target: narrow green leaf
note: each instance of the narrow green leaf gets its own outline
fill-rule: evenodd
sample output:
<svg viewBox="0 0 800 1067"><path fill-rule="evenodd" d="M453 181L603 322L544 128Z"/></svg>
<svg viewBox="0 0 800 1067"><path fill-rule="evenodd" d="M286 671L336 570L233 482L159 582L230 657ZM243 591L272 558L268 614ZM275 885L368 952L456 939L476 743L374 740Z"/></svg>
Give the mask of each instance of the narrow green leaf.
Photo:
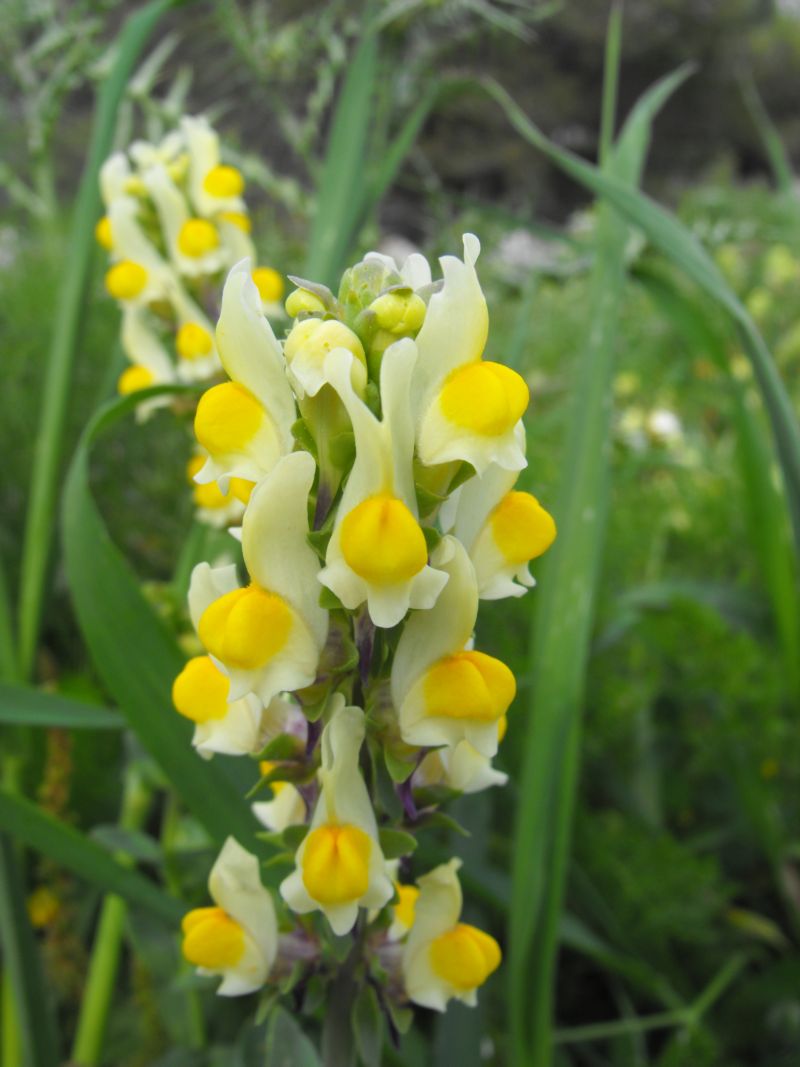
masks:
<svg viewBox="0 0 800 1067"><path fill-rule="evenodd" d="M53 818L28 800L6 790L0 790L0 829L94 885L103 890L117 894L133 905L145 908L171 925L178 923L186 909L184 905L138 873L121 864L104 848L68 824Z"/></svg>
<svg viewBox="0 0 800 1067"><path fill-rule="evenodd" d="M52 694L28 687L0 683L0 723L42 727L61 727L75 729L117 730L126 727L125 719L117 712L77 701L59 694Z"/></svg>
<svg viewBox="0 0 800 1067"><path fill-rule="evenodd" d="M419 844L413 835L403 831L392 828L384 827L379 830L379 836L381 849L386 859L395 859L413 853Z"/></svg>
<svg viewBox="0 0 800 1067"><path fill-rule="evenodd" d="M763 102L752 74L740 77L740 84L743 97L763 144L778 190L787 197L794 197L794 178L791 163L777 128L770 117Z"/></svg>
<svg viewBox="0 0 800 1067"><path fill-rule="evenodd" d="M347 66L345 77L336 106L316 198L317 205L310 238L310 250L305 273L312 280L334 284L364 208L366 159L375 82L378 68L378 34L367 28Z"/></svg>
<svg viewBox="0 0 800 1067"><path fill-rule="evenodd" d="M72 462L65 489L63 522L66 569L77 617L98 672L144 747L161 767L169 781L215 841L221 841L234 834L246 848L260 850L254 834L259 827L247 805L217 761L205 762L191 749L191 724L174 712L171 703L171 685L185 659L172 636L144 598L135 577L110 538L90 492L88 474L90 449L99 435L149 396L178 391L177 387L159 387L108 403L100 409L83 433Z"/></svg>
<svg viewBox="0 0 800 1067"><path fill-rule="evenodd" d="M552 1062L552 1026L555 963L569 850L580 744L581 708L595 599L605 536L610 490L609 442L619 309L624 289L627 227L607 204L600 208L590 297L589 332L575 375L576 386L568 425L564 476L556 509L560 536L546 558L537 598L532 657L531 719L524 745L521 796L516 824L509 931L509 998L513 1061L516 1067L549 1067ZM683 78L677 75L653 87L632 114L615 149L611 150L608 128L600 138L606 148L602 174L613 172L625 183L639 180L654 114ZM614 8L609 26L605 94L614 94L619 53L620 12ZM606 127L612 122L614 109L607 100L603 113Z"/></svg>
<svg viewBox="0 0 800 1067"><path fill-rule="evenodd" d="M54 1020L43 975L37 946L26 910L24 888L12 840L8 834L0 832L0 942L2 946L3 962L10 984L10 992L18 1034L25 1059L23 1067L57 1067L59 1060L57 1039Z"/></svg>
<svg viewBox="0 0 800 1067"><path fill-rule="evenodd" d="M380 1067L381 1063L384 1035L384 1020L375 990L370 984L364 984L357 994L352 1011L352 1025L359 1057L365 1067Z"/></svg>
<svg viewBox="0 0 800 1067"><path fill-rule="evenodd" d="M321 1062L314 1047L291 1016L282 1007L275 1007L271 1014L267 1033L265 1067L321 1067Z"/></svg>

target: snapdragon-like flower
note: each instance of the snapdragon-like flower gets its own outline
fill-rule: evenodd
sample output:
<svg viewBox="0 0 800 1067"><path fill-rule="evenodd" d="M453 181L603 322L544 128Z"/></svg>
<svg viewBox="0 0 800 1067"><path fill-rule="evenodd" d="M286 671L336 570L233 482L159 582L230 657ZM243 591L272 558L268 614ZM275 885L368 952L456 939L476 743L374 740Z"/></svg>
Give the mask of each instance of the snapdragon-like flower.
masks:
<svg viewBox="0 0 800 1067"><path fill-rule="evenodd" d="M194 478L200 483L217 480L224 491L231 477L257 482L274 467L278 460L293 450L292 426L296 418L295 400L285 374L283 356L268 321L263 314L259 297L246 263L240 263L231 272L224 287L221 312L216 333L217 343L222 365L231 380L212 387L200 398L194 424L196 437L208 454L208 461Z"/></svg>
<svg viewBox="0 0 800 1067"><path fill-rule="evenodd" d="M486 361L482 358L488 334L488 311L475 269L480 245L474 234L464 236L464 261L446 255L441 261L444 277L443 289L430 298L424 322L416 338L419 360L414 389L415 405L419 413L417 445L420 461L429 466L458 460L468 462L481 474L492 462L508 470L520 470L526 465L518 428L529 401L528 386L519 374L501 363Z"/></svg>
<svg viewBox="0 0 800 1067"><path fill-rule="evenodd" d="M500 660L469 648L478 608L478 592L474 568L460 542L449 536L443 539L433 559L450 578L432 610L415 614L407 623L398 642L391 673L391 690L402 738L408 744L427 746L445 745L454 748L466 740L482 757L491 758L498 748L498 725L515 696L516 686L512 672Z"/></svg>
<svg viewBox="0 0 800 1067"><path fill-rule="evenodd" d="M242 525L243 557L251 580L248 586L240 586L234 565L213 569L206 563L199 563L193 571L189 593L189 605L193 623L208 653L230 678L229 700L234 701L254 692L265 706L278 694L312 684L328 629L327 612L319 606L318 559L305 540L308 532L307 500L314 476L314 461L308 453L298 452L284 457L252 493Z"/></svg>
<svg viewBox="0 0 800 1067"><path fill-rule="evenodd" d="M326 358L326 375L340 397L352 421L355 444L355 460L341 500L320 581L333 591L348 609L355 609L366 601L371 619L377 627L394 627L411 608L431 608L447 580L446 574L429 566L427 542L418 521L412 469L413 429L408 403L409 390L416 359L414 344L401 339L384 352L380 375L383 418L379 421L355 392L352 385L353 356L338 348Z"/></svg>
<svg viewBox="0 0 800 1067"><path fill-rule="evenodd" d="M470 1006L477 1004L477 990L497 968L501 961L501 950L494 938L477 928L459 921L462 908L462 894L457 872L462 863L455 859L440 866L418 880L419 895L415 902L414 921L403 953L402 968L406 992L411 1002L443 1012L449 1000L455 998Z"/></svg>
<svg viewBox="0 0 800 1067"><path fill-rule="evenodd" d="M450 529L467 550L475 568L479 597L489 600L521 596L534 584L528 564L547 550L556 536L555 521L534 496L514 489L518 474L493 464L484 473L459 487L442 506L442 525Z"/></svg>
<svg viewBox="0 0 800 1067"><path fill-rule="evenodd" d="M258 861L232 838L228 838L210 874L209 891L215 906L194 909L185 916L182 923L183 937L182 951L185 958L197 967L199 973L219 976L223 979L217 991L222 996L236 996L254 992L264 985L274 964L277 952L278 930L272 898L260 881Z"/></svg>
<svg viewBox="0 0 800 1067"><path fill-rule="evenodd" d="M393 888L379 843L376 821L369 795L358 765L359 753L365 736L364 713L358 707L344 707L344 698L336 700L330 721L323 732L321 744L320 794L308 832L296 854L296 870L280 885L281 894L293 910L301 914L316 910L323 911L336 935L345 935L355 924L359 908L382 908L393 895Z"/></svg>

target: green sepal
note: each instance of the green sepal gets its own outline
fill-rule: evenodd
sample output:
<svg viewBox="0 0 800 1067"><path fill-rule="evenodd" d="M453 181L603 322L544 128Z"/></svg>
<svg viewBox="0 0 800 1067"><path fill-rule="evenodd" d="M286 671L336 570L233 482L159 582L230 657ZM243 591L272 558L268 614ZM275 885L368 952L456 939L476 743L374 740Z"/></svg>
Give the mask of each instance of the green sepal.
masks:
<svg viewBox="0 0 800 1067"><path fill-rule="evenodd" d="M305 450L311 453L315 460L318 460L317 444L313 434L306 420L302 418L298 418L293 424L291 428L291 432L296 441Z"/></svg>
<svg viewBox="0 0 800 1067"><path fill-rule="evenodd" d="M441 532L432 527L426 526L421 526L422 532L425 539L429 554L433 553L433 552L441 542L443 536Z"/></svg>
<svg viewBox="0 0 800 1067"><path fill-rule="evenodd" d="M441 785L432 785L430 786L424 786L415 791L414 799L417 806L420 810L432 807L436 807L452 801L463 795L460 791Z"/></svg>
<svg viewBox="0 0 800 1067"><path fill-rule="evenodd" d="M262 791L266 786L276 782L287 782L293 784L301 784L310 780L315 775L315 767L311 764L295 762L293 766L284 764L276 767L267 774L262 776L251 788L246 795L248 800Z"/></svg>
<svg viewBox="0 0 800 1067"><path fill-rule="evenodd" d="M463 484L471 479L476 473L475 468L466 461L462 461L460 466L451 480L448 492L448 496Z"/></svg>
<svg viewBox="0 0 800 1067"><path fill-rule="evenodd" d="M387 769L393 781L399 784L405 782L411 775L417 766L416 757L411 761L403 760L395 753L390 745L386 744L383 750L384 760Z"/></svg>
<svg viewBox="0 0 800 1067"><path fill-rule="evenodd" d="M441 811L435 811L422 816L418 824L421 828L434 827L439 827L450 830L464 837L468 838L472 836L470 832L451 816Z"/></svg>
<svg viewBox="0 0 800 1067"><path fill-rule="evenodd" d="M296 824L286 828L281 835L283 844L289 849L296 851L300 846L307 835L310 827L306 824Z"/></svg>
<svg viewBox="0 0 800 1067"><path fill-rule="evenodd" d="M351 1015L351 1022L359 1057L364 1067L380 1067L381 1063L384 1038L384 1019L375 989L369 984L364 984L359 991L354 1002Z"/></svg>
<svg viewBox="0 0 800 1067"><path fill-rule="evenodd" d="M262 869L266 870L270 870L277 867L293 867L295 862L295 857L294 852L285 851L287 852L279 853L262 862Z"/></svg>
<svg viewBox="0 0 800 1067"><path fill-rule="evenodd" d="M266 745L254 758L260 761L277 761L296 760L302 758L305 749L299 738L289 734L281 734Z"/></svg>
<svg viewBox="0 0 800 1067"><path fill-rule="evenodd" d="M355 440L354 433L350 430L335 435L330 439L328 451L331 462L340 470L346 472L352 467L355 457Z"/></svg>
<svg viewBox="0 0 800 1067"><path fill-rule="evenodd" d="M387 999L385 1003L395 1029L401 1034L405 1034L409 1029L413 1021L413 1009L406 1007L402 1007Z"/></svg>
<svg viewBox="0 0 800 1067"><path fill-rule="evenodd" d="M387 827L379 829L379 839L384 858L389 860L412 854L418 846L416 838L405 831Z"/></svg>
<svg viewBox="0 0 800 1067"><path fill-rule="evenodd" d="M335 593L326 586L322 586L319 596L319 605L326 610L331 611L345 611L344 606ZM313 536L309 534L309 539Z"/></svg>
<svg viewBox="0 0 800 1067"><path fill-rule="evenodd" d="M286 995L292 991L302 978L304 970L304 964L300 961L296 961L289 974L278 983L279 990L282 995Z"/></svg>
<svg viewBox="0 0 800 1067"><path fill-rule="evenodd" d="M441 495L429 490L418 483L415 486L415 493L419 515L423 518L429 515L447 499L446 495Z"/></svg>

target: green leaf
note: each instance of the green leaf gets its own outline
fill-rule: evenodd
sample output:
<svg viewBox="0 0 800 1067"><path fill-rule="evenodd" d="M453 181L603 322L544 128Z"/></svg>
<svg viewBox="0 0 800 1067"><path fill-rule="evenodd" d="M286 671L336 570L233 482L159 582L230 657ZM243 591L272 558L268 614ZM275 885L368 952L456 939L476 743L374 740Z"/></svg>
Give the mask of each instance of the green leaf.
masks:
<svg viewBox="0 0 800 1067"><path fill-rule="evenodd" d="M14 1019L17 1025L26 1067L56 1067L59 1062L57 1034L36 941L27 914L24 888L12 840L6 833L0 833L0 943L2 947L4 969L10 982Z"/></svg>
<svg viewBox="0 0 800 1067"><path fill-rule="evenodd" d="M83 703L59 694L52 694L28 687L9 685L0 682L0 723L42 727L59 727L75 729L116 730L127 726L124 717L118 713L104 708Z"/></svg>
<svg viewBox="0 0 800 1067"><path fill-rule="evenodd" d="M115 860L107 850L68 824L53 818L26 799L6 790L0 790L0 829L9 833L35 851L41 853L97 887L123 897L131 904L145 908L171 925L177 924L186 910L185 906L138 873Z"/></svg>
<svg viewBox="0 0 800 1067"><path fill-rule="evenodd" d="M417 765L416 757L410 761L402 759L395 753L390 744L383 745L384 761L389 774L393 781L399 784L404 782L411 776Z"/></svg>
<svg viewBox="0 0 800 1067"><path fill-rule="evenodd" d="M376 992L370 984L363 984L356 997L352 1011L352 1025L359 1057L365 1067L380 1067L381 1063L384 1035L384 1020Z"/></svg>
<svg viewBox="0 0 800 1067"><path fill-rule="evenodd" d="M309 826L304 824L287 827L283 832L281 836L284 845L293 852L297 850L308 833Z"/></svg>
<svg viewBox="0 0 800 1067"><path fill-rule="evenodd" d="M382 852L387 860L398 858L413 853L418 845L416 838L408 832L392 828L379 828L379 838Z"/></svg>
<svg viewBox="0 0 800 1067"><path fill-rule="evenodd" d="M287 734L280 734L269 743L258 755L258 761L271 761L295 760L303 755L303 744L297 737Z"/></svg>
<svg viewBox="0 0 800 1067"><path fill-rule="evenodd" d="M282 1008L278 1006L273 1009L267 1030L265 1067L321 1067L321 1062L314 1047L291 1016Z"/></svg>
<svg viewBox="0 0 800 1067"><path fill-rule="evenodd" d="M100 435L147 397L182 391L181 387L158 387L112 401L100 409L83 433L70 468L65 489L63 522L66 569L77 617L97 670L134 732L187 805L215 841L220 842L232 834L247 848L259 850L255 835L258 825L248 806L218 762L203 761L191 748L191 724L172 710L171 685L186 661L173 637L140 592L138 581L110 538L89 489L89 451Z"/></svg>

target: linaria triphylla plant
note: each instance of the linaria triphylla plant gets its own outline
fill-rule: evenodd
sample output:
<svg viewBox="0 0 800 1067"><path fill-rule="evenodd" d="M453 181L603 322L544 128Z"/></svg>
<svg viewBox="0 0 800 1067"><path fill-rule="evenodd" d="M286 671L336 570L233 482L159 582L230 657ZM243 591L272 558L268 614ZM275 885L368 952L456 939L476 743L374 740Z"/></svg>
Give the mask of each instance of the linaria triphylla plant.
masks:
<svg viewBox="0 0 800 1067"><path fill-rule="evenodd" d="M413 869L416 837L445 795L476 792L506 781L493 764L517 687L507 665L472 645L480 600L522 596L533 583L527 565L547 549L556 534L553 519L533 496L514 487L526 460L522 417L529 403L528 385L513 369L484 358L489 316L476 271L479 241L467 233L462 258L442 258L443 280L433 282L428 261L414 254L402 266L375 252L344 273L337 296L322 285L298 279L285 307L293 322L283 343L275 339L247 262L234 266L225 284L215 348L229 380L208 389L198 404L194 431L208 458L195 477L200 484L216 483L224 494L235 478L250 487L240 533L247 579L242 582L235 566L197 565L189 592L189 613L205 653L190 660L174 683L174 706L195 723L194 744L202 754L239 754L259 759L263 793L253 806L271 841L283 849L288 869L274 901L260 879L258 861L230 839L209 878L213 906L192 910L184 920L184 956L204 972L220 976L219 993L229 996L275 985L289 974L334 978L342 966L344 937L394 1020L408 1002L443 1011L452 998L474 1005L477 990L500 964L501 950L492 936L462 921L458 858L425 873Z"/></svg>
<svg viewBox="0 0 800 1067"><path fill-rule="evenodd" d="M101 168L100 185L106 212L95 228L96 239L109 253L110 264L105 277L106 290L117 300L122 314L121 343L129 364L117 383L123 396L155 385L200 382L222 377L223 372L214 335L214 324L219 314L219 294L225 274L238 262L256 258L251 235L251 221L243 195L246 182L238 168L222 162L218 135L204 117L186 117L158 145L136 140L127 151L114 153ZM242 520L246 487L233 479L225 495L214 484L194 485L194 496L199 519L217 527ZM265 314L282 318L283 277L273 268L259 265L251 273ZM138 416L146 418L153 408L172 403L169 397L157 397L138 406ZM204 464L206 456L198 452L188 466L189 481Z"/></svg>

